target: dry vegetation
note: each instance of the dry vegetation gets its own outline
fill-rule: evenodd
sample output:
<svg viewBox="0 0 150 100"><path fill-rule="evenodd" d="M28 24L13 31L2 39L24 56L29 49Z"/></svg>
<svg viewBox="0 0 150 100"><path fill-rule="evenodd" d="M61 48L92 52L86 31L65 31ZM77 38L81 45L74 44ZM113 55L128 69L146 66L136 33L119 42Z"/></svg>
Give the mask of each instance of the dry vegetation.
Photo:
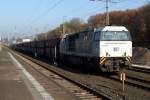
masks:
<svg viewBox="0 0 150 100"><path fill-rule="evenodd" d="M136 47L134 48L133 49L133 63L137 64L146 65L150 66L150 50L146 48L142 47Z"/></svg>

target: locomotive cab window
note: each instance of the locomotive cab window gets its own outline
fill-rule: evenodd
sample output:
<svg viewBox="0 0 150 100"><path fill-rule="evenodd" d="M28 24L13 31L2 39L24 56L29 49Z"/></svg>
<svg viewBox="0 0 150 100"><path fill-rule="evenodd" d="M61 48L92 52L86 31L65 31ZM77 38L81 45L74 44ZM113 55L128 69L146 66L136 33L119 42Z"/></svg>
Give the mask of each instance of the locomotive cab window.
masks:
<svg viewBox="0 0 150 100"><path fill-rule="evenodd" d="M127 41L130 40L130 33L129 32L121 31L107 31L102 33L101 40L102 40L106 41L104 40L109 41L115 41L113 40L117 41L121 41L119 40L123 41Z"/></svg>

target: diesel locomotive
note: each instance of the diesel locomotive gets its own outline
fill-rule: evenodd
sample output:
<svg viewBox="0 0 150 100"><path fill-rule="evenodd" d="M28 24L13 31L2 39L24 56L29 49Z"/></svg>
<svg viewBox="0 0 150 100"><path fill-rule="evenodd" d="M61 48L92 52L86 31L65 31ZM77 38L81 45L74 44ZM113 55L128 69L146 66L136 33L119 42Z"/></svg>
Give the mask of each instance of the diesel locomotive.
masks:
<svg viewBox="0 0 150 100"><path fill-rule="evenodd" d="M15 49L23 52L27 52L31 54L36 54L36 56L43 56L51 58L51 60L60 61L66 61L73 64L82 64L87 65L92 67L89 68L95 68L100 69L103 71L108 71L110 72L115 71L119 71L124 68L128 67L131 65L132 51L132 42L130 33L125 26L106 26L94 29L88 29L83 31L67 34L66 34L61 38L53 39L51 40L37 41L25 43L17 44L14 45Z"/></svg>

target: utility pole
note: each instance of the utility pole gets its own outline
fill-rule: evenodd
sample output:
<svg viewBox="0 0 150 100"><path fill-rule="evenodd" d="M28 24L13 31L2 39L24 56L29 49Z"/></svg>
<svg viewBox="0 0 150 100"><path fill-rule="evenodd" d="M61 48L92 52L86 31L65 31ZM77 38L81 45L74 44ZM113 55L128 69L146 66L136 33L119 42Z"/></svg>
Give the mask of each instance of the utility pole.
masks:
<svg viewBox="0 0 150 100"><path fill-rule="evenodd" d="M110 0L96 0L99 1L106 2L106 22L105 23L106 25L110 25L110 21L108 20L110 20L109 15L109 2L113 3L117 3L118 2L114 2ZM89 0L92 1L96 1L94 0Z"/></svg>
<svg viewBox="0 0 150 100"><path fill-rule="evenodd" d="M110 1L106 0L106 25L107 25L111 24L109 22L109 2Z"/></svg>
<svg viewBox="0 0 150 100"><path fill-rule="evenodd" d="M63 18L62 31L62 38L65 33L65 29L66 31L65 26L65 15Z"/></svg>

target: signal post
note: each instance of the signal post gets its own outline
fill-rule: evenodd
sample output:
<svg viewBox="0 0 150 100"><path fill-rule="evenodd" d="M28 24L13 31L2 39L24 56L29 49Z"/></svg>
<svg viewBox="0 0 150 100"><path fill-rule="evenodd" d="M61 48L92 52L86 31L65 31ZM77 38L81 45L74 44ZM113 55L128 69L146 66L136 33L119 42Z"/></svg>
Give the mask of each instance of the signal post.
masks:
<svg viewBox="0 0 150 100"><path fill-rule="evenodd" d="M124 93L125 88L125 84L126 76L125 72L121 72L120 75L120 79L122 82L122 89Z"/></svg>

